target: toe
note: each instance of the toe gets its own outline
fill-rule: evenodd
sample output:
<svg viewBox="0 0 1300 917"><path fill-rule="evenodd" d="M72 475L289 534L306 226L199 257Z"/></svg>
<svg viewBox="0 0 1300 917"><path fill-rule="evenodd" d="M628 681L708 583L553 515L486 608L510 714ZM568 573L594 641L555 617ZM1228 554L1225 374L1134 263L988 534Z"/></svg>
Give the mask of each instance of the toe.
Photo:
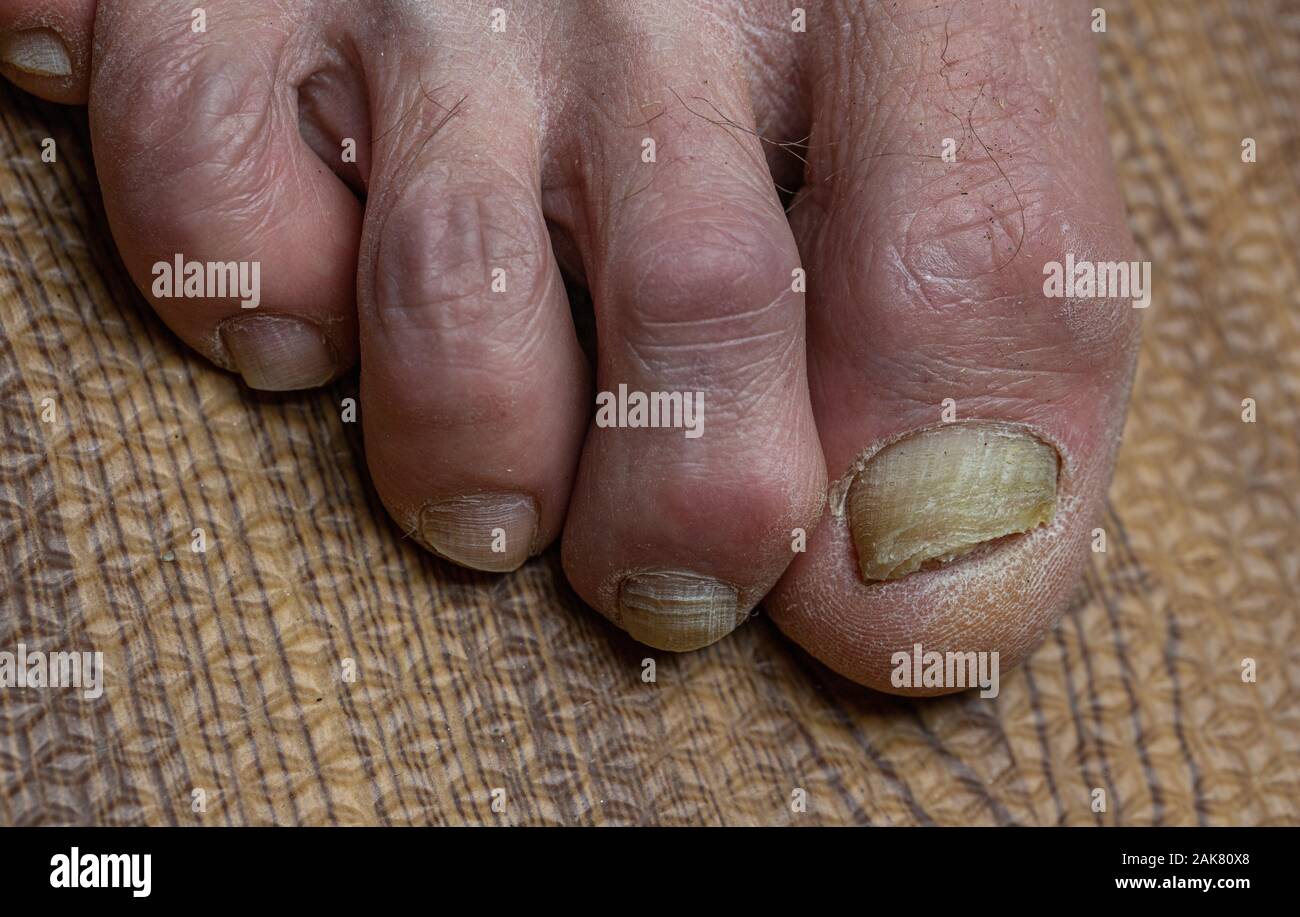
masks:
<svg viewBox="0 0 1300 917"><path fill-rule="evenodd" d="M1106 486L1122 424L1133 360L1138 314L1128 298L1049 297L1043 267L1068 258L1130 263L1133 252L1109 159L1086 21L1053 3L1026 8L927 3L856 22L851 39L877 50L889 46L895 67L848 72L834 64L855 54L831 55L819 74L808 183L791 216L809 272L809 356L813 400L832 485L823 524L772 595L769 608L780 627L837 671L882 690L935 694L961 685L917 685L895 678L897 653L997 652L1003 669L1015 665L1040 641L1070 596Z"/></svg>
<svg viewBox="0 0 1300 917"><path fill-rule="evenodd" d="M92 32L95 13L95 0L9 0L0 7L0 73L25 90L48 100L69 104L84 104L87 100Z"/></svg>
<svg viewBox="0 0 1300 917"><path fill-rule="evenodd" d="M818 517L825 471L810 416L804 361L802 297L792 280L800 263L757 140L743 128L753 123L747 97L727 63L728 38L708 32L683 36L680 24L637 21L612 24L628 49L626 69L589 74L592 84L629 87L627 94L602 93L587 112L573 161L595 164L570 178L581 197L573 229L595 302L599 350L596 423L589 433L564 535L564 568L579 594L634 637L657 648L688 651L717 641L742 621L791 560L793 540ZM736 127L724 127L690 111L696 97L727 113ZM634 37L657 35L652 49Z"/></svg>
<svg viewBox="0 0 1300 917"><path fill-rule="evenodd" d="M274 391L322 385L349 367L356 355L354 284L361 205L347 185L314 154L299 131L298 87L334 64L338 37L328 19L242 1L211 9L199 29L194 5L173 0L145 0L100 8L89 111L96 161L113 235L129 272L165 321L185 341L225 368L238 371L250 387Z"/></svg>
<svg viewBox="0 0 1300 917"><path fill-rule="evenodd" d="M438 91L426 93L418 76L430 44L421 41L384 49L383 67L370 73L377 124L394 126L377 133L358 281L362 354L361 399L368 465L383 501L406 531L440 556L468 567L495 572L513 570L555 538L561 529L588 413L588 374L547 234L541 201L537 112L527 80L518 68L494 68L491 78L479 75L481 59L500 50L436 53ZM475 33L455 38L442 31L436 39L456 48L473 47Z"/></svg>

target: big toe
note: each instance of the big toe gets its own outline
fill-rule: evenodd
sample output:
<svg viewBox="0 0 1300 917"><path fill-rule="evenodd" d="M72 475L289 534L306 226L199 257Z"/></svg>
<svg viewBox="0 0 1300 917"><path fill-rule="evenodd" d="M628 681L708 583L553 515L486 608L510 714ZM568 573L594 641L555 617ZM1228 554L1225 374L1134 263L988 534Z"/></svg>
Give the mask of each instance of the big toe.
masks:
<svg viewBox="0 0 1300 917"><path fill-rule="evenodd" d="M948 661L983 653L1003 670L1020 662L1043 637L1071 596L1107 484L1124 417L1138 325L1133 299L1063 284L1060 294L1044 281L1078 263L1132 265L1132 248L1109 156L1086 20L1066 4L1037 4L1025 9L928 3L888 14L870 12L840 40L891 48L896 66L886 70L839 67L857 54L827 54L818 73L807 187L791 215L809 273L809 355L812 397L832 485L824 522L768 601L779 627L832 667L870 687L903 693L943 693L972 685Z"/></svg>

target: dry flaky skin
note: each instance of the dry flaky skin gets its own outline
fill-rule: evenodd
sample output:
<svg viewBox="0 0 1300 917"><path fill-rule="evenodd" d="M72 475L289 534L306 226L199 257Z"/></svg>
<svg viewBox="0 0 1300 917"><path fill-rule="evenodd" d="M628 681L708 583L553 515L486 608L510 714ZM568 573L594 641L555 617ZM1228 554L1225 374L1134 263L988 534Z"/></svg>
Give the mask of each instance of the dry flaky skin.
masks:
<svg viewBox="0 0 1300 917"><path fill-rule="evenodd" d="M972 422L946 425L912 434L891 444L872 457L854 481L849 493L848 518L863 577L870 581L894 579L910 574L928 563L946 563L994 539L1028 531L1052 520L1055 513L1058 457L1053 447L1013 425Z"/></svg>
<svg viewBox="0 0 1300 917"><path fill-rule="evenodd" d="M647 572L628 576L621 585L619 602L622 619L620 623L633 637L653 647L674 651L690 651L714 643L732 631L737 625L739 598L737 589L713 579L688 573L670 572Z"/></svg>

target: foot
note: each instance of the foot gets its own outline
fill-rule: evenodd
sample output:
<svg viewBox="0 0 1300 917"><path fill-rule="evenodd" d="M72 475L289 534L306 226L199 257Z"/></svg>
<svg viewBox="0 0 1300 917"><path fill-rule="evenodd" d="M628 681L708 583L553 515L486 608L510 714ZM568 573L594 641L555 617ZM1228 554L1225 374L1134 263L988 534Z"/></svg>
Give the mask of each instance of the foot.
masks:
<svg viewBox="0 0 1300 917"><path fill-rule="evenodd" d="M767 604L779 626L827 664L869 686L908 693L939 693L934 687L896 684L896 651L998 651L1005 670L1039 641L1071 590L1117 445L1133 354L1135 315L1128 300L1044 297L1044 263L1066 259L1130 260L1131 246L1106 146L1086 9L1057 1L1015 10L1001 3L810 4L803 32L776 3L568 4L537 17L533 8L385 2L372 9L336 0L207 3L201 31L192 4L171 0L23 2L0 12L0 67L24 88L68 102L88 92L96 158L115 240L134 279L180 337L256 389L297 389L328 383L360 360L362 416L370 473L402 527L444 558L482 570L511 570L563 532L563 562L575 589L640 641L671 650L695 649L725 636L777 584ZM165 296L156 264L255 261L261 278L254 308L231 296ZM703 394L703 411L672 429L612 425L621 392ZM556 255L593 293L598 343L593 378L573 329ZM805 180L786 217L777 188Z"/></svg>

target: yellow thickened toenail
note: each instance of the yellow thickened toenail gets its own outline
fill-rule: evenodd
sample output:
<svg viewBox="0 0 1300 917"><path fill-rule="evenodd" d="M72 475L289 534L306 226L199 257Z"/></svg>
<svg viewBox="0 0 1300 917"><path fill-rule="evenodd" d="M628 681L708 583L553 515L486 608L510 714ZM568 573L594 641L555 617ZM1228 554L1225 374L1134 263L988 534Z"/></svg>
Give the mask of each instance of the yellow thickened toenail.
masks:
<svg viewBox="0 0 1300 917"><path fill-rule="evenodd" d="M973 422L947 425L915 433L893 443L872 456L854 480L848 493L848 520L863 577L870 582L903 577L927 564L943 564L999 537L1029 531L1054 519L1058 472L1058 455L1051 446L1015 425Z"/></svg>
<svg viewBox="0 0 1300 917"><path fill-rule="evenodd" d="M627 576L621 584L619 598L622 625L632 637L656 648L674 651L688 651L706 646L729 634L738 624L739 594L737 589L712 578L685 572L668 571L640 573Z"/></svg>
<svg viewBox="0 0 1300 917"><path fill-rule="evenodd" d="M475 494L423 507L419 522L420 533L428 547L441 556L460 565L487 572L507 572L517 569L529 558L537 533L538 519L534 501L529 497L516 494Z"/></svg>

